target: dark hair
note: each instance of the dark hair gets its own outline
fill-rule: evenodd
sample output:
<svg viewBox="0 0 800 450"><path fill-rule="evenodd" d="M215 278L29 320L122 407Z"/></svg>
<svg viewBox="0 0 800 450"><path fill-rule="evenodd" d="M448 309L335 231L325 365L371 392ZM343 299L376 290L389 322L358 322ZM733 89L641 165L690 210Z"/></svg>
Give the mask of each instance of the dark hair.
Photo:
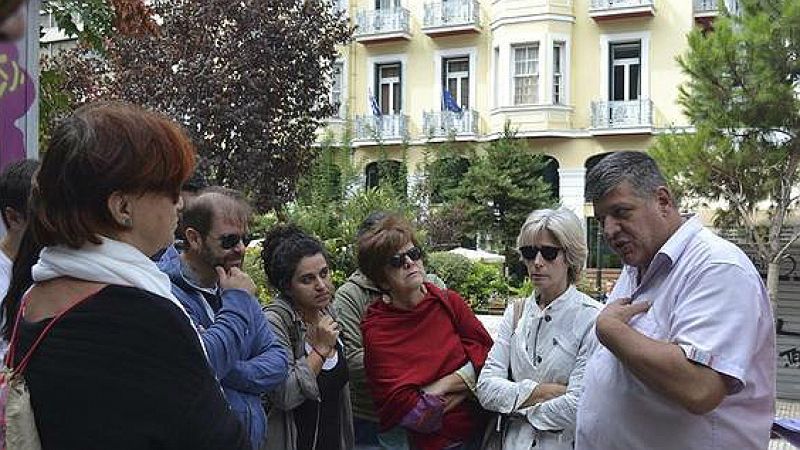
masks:
<svg viewBox="0 0 800 450"><path fill-rule="evenodd" d="M0 214L7 229L9 224L5 209L9 207L15 210L26 218L28 215L28 202L31 190L32 179L35 172L39 165L38 161L30 159L26 159L9 164L0 174Z"/></svg>
<svg viewBox="0 0 800 450"><path fill-rule="evenodd" d="M359 269L379 287L386 283L386 270L389 259L408 242L412 242L415 246L419 247L413 228L408 221L398 214L389 214L358 238L357 245L357 261Z"/></svg>
<svg viewBox="0 0 800 450"><path fill-rule="evenodd" d="M35 239L30 227L26 227L22 237L17 255L13 263L11 277L8 289L5 297L3 301L3 315L5 319L1 332L6 341L10 341L12 331L17 315L23 295L33 284L31 269L37 261L42 247Z"/></svg>
<svg viewBox="0 0 800 450"><path fill-rule="evenodd" d="M197 193L204 189L208 188L209 184L205 176L199 168L197 168L188 180L183 184L182 191Z"/></svg>
<svg viewBox="0 0 800 450"><path fill-rule="evenodd" d="M320 241L304 232L298 226L291 224L287 225L282 224L275 226L268 231L264 239L261 254L262 263L268 280L272 287L279 291L283 296L288 298L287 293L288 287L300 261L304 258L322 254L328 263L330 259L324 247Z"/></svg>
<svg viewBox="0 0 800 450"><path fill-rule="evenodd" d="M21 5L25 3L25 0L5 0L0 3L0 23L1 23L13 15Z"/></svg>
<svg viewBox="0 0 800 450"><path fill-rule="evenodd" d="M586 183L588 199L593 202L597 201L622 183L627 181L639 197L647 197L652 194L660 187L666 187L667 184L654 159L644 152L634 151L623 151L610 154L599 161L589 172Z"/></svg>
<svg viewBox="0 0 800 450"><path fill-rule="evenodd" d="M112 216L107 204L108 197L115 192L138 194L153 192L166 193L178 198L182 185L195 169L195 150L182 128L177 124L164 116L130 104L115 102L104 102L83 106L61 122L53 133L32 190L32 230L37 240L44 246L63 245L80 249L87 241L98 245L101 241L98 233L124 229Z"/></svg>
<svg viewBox="0 0 800 450"><path fill-rule="evenodd" d="M358 238L368 231L378 223L389 215L389 213L382 211L374 211L367 216L361 223L357 231L356 237Z"/></svg>
<svg viewBox="0 0 800 450"><path fill-rule="evenodd" d="M187 203L182 211L180 223L178 230L184 236L186 228L192 228L196 230L205 238L210 231L216 214L224 218L233 218L246 224L250 218L252 211L244 195L240 192L233 189L217 186L213 186L203 190L197 197Z"/></svg>

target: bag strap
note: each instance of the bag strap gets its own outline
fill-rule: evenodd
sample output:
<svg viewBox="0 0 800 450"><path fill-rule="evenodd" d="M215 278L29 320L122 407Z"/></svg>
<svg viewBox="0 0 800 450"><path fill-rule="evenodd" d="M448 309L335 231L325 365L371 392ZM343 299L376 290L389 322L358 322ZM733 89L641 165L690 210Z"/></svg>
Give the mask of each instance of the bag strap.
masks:
<svg viewBox="0 0 800 450"><path fill-rule="evenodd" d="M524 310L524 305L525 299L515 299L512 306L513 308L512 334L513 335L516 331L517 326Z"/></svg>
<svg viewBox="0 0 800 450"><path fill-rule="evenodd" d="M19 332L19 326L21 322L26 308L30 290L24 295L16 318L9 345L9 349L5 361L6 367L12 368L15 375L23 373L33 353L52 328L63 316L94 295L107 285L102 285L101 287L92 290L82 297L73 302L70 306L53 317L36 339L17 367L12 367L14 359L15 350L18 344Z"/></svg>
<svg viewBox="0 0 800 450"><path fill-rule="evenodd" d="M516 333L516 329L522 314L524 310L525 298L521 299L515 299L512 304L513 312L513 316L511 331L511 337ZM513 380L513 376L510 361L509 361L507 373L507 380ZM509 347L511 341L509 338Z"/></svg>

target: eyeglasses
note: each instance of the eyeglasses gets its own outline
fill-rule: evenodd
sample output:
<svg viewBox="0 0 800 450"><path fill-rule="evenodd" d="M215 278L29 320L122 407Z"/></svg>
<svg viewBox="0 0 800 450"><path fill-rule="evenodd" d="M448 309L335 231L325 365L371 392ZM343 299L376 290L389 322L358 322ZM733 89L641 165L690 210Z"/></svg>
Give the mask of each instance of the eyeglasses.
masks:
<svg viewBox="0 0 800 450"><path fill-rule="evenodd" d="M541 253L543 258L547 261L552 261L556 259L561 248L552 246L543 246L539 247L535 246L523 246L518 249L523 258L527 260L534 260L539 252Z"/></svg>
<svg viewBox="0 0 800 450"><path fill-rule="evenodd" d="M422 255L422 250L417 247L413 247L405 252L393 255L389 258L388 263L391 267L399 268L403 267L405 263L405 258L408 257L412 261L417 261L421 259Z"/></svg>
<svg viewBox="0 0 800 450"><path fill-rule="evenodd" d="M244 246L247 246L251 240L251 237L246 235L232 234L225 234L218 237L221 248L225 250L228 250L237 246L241 241Z"/></svg>

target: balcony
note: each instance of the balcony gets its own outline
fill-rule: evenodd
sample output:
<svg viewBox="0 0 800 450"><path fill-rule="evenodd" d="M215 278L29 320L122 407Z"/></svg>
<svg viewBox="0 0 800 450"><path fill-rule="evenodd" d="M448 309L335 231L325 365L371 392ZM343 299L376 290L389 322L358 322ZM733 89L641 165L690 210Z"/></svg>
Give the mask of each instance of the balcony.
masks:
<svg viewBox="0 0 800 450"><path fill-rule="evenodd" d="M694 20L695 18L696 23L706 29L710 28L713 21L719 14L718 0L693 0Z"/></svg>
<svg viewBox="0 0 800 450"><path fill-rule="evenodd" d="M430 138L444 138L470 136L471 137L476 136L478 132L478 115L477 111L471 110L466 110L460 113L449 111L432 111L423 113L423 133Z"/></svg>
<svg viewBox="0 0 800 450"><path fill-rule="evenodd" d="M626 18L645 17L653 17L655 14L654 0L591 0L589 11L589 16L595 19L595 21L601 21Z"/></svg>
<svg viewBox="0 0 800 450"><path fill-rule="evenodd" d="M355 40L364 44L370 43L403 40L410 40L410 15L408 9L397 7L390 9L368 10L362 10L357 13L356 18L357 27L355 31Z"/></svg>
<svg viewBox="0 0 800 450"><path fill-rule="evenodd" d="M359 141L372 141L376 142L391 141L401 141L407 137L407 130L408 116L400 114L393 115L373 116L375 115L357 116L355 120L354 140Z"/></svg>
<svg viewBox="0 0 800 450"><path fill-rule="evenodd" d="M598 101L592 102L592 127L594 134L620 134L651 133L653 125L653 106L651 100L643 98L638 100L626 101Z"/></svg>
<svg viewBox="0 0 800 450"><path fill-rule="evenodd" d="M478 33L480 30L480 11L479 2L472 0L449 0L449 1L434 3L426 3L424 6L424 19L422 28L424 33L432 37L468 33Z"/></svg>

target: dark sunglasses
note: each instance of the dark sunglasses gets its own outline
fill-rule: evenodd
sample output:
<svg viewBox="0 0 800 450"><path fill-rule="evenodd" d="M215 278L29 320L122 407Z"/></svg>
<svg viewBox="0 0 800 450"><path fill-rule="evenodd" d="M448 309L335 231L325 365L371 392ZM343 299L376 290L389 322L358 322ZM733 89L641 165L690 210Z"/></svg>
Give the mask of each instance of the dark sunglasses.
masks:
<svg viewBox="0 0 800 450"><path fill-rule="evenodd" d="M527 260L533 260L536 258L537 254L541 252L543 258L547 261L552 261L556 259L561 248L557 247L549 246L544 246L540 247L534 246L523 246L518 249L523 258Z"/></svg>
<svg viewBox="0 0 800 450"><path fill-rule="evenodd" d="M222 235L218 238L222 249L228 250L237 246L239 242L242 242L244 246L247 246L251 240L251 237L246 235L232 234L226 234Z"/></svg>
<svg viewBox="0 0 800 450"><path fill-rule="evenodd" d="M408 257L412 261L417 261L421 259L422 255L422 250L417 247L413 247L405 252L393 255L389 258L388 263L391 267L399 268L403 267L405 263L405 258Z"/></svg>

